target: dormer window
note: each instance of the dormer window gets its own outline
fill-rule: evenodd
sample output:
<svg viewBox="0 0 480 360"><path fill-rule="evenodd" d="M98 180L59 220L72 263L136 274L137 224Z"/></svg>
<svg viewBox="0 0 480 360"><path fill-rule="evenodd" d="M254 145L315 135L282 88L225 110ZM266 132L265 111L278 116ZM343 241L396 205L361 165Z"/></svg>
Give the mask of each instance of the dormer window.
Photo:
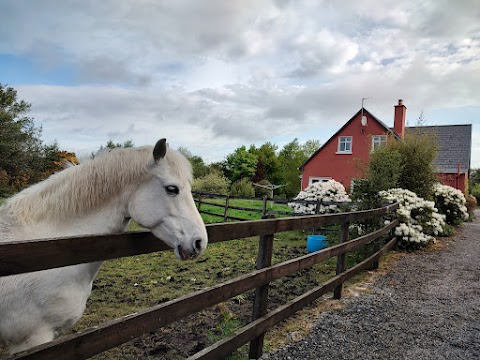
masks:
<svg viewBox="0 0 480 360"><path fill-rule="evenodd" d="M352 152L352 136L340 136L338 142L338 149L337 154L351 154Z"/></svg>

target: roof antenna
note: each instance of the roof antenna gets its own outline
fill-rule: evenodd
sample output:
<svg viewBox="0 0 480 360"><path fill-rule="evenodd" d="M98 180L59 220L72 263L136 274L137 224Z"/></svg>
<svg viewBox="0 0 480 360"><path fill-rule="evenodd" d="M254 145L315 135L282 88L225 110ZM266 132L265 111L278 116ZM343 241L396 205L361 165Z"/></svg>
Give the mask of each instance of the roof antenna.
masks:
<svg viewBox="0 0 480 360"><path fill-rule="evenodd" d="M368 117L364 116L364 100L370 99L372 97L365 97L367 98L362 98L361 116L361 123L363 127L366 126L367 122L367 118Z"/></svg>

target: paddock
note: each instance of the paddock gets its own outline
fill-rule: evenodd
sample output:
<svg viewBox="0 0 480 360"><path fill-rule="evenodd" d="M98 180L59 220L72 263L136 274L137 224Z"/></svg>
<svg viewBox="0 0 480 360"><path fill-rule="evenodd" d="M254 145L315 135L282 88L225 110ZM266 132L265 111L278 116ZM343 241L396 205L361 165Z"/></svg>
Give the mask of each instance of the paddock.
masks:
<svg viewBox="0 0 480 360"><path fill-rule="evenodd" d="M263 350L263 335L273 326L324 294L332 291L337 299L341 297L343 283L361 271L377 267L379 258L396 245L396 238L389 237L378 251L351 268L345 270L345 254L387 236L398 223L397 219L373 232L352 240L348 239L348 227L351 222L378 217L398 209L398 204L389 204L382 208L344 213L306 216L215 224L206 226L210 244L255 236L259 236L259 249L257 263L257 270L211 287L206 288L79 333L66 336L6 359L85 359L129 341L146 333L151 332L183 318L250 290L257 289L253 307L252 322L234 332L229 336L191 356L190 359L215 359L224 357L240 346L250 342L250 358L260 358ZM138 231L116 235L75 237L31 240L19 242L1 243L0 248L0 276L5 276L83 263L168 250L168 246L155 238L150 232ZM271 266L274 233L306 229L334 224L340 225L340 244ZM268 300L268 284L277 279L310 267L333 257L337 257L337 273L330 280L272 311L266 312Z"/></svg>

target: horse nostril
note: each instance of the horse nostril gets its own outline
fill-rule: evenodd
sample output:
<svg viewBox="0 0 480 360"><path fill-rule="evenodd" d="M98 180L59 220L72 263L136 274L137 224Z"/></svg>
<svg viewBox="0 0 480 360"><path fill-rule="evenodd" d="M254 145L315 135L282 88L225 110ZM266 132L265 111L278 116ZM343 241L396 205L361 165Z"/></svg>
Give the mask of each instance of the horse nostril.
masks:
<svg viewBox="0 0 480 360"><path fill-rule="evenodd" d="M195 242L195 248L198 252L199 251L202 249L202 241L201 239L197 239Z"/></svg>

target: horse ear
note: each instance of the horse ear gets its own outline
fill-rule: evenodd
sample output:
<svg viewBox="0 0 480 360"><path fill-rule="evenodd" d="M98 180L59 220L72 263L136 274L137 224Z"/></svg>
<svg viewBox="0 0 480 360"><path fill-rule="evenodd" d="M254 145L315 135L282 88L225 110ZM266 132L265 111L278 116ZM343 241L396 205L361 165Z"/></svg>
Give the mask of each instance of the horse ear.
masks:
<svg viewBox="0 0 480 360"><path fill-rule="evenodd" d="M163 158L166 155L167 149L166 139L164 138L162 139L160 139L156 144L153 151L153 156L156 162L157 162Z"/></svg>

